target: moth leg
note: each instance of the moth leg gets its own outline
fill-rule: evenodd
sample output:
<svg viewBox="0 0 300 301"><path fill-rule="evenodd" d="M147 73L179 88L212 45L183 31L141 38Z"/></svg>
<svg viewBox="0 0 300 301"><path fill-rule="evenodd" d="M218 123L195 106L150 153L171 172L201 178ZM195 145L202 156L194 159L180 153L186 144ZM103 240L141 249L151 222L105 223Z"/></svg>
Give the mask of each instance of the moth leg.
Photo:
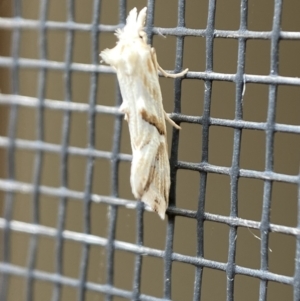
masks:
<svg viewBox="0 0 300 301"><path fill-rule="evenodd" d="M165 71L158 63L155 49L153 48L151 48L151 50L152 58L157 69L158 70L166 77L176 78L181 77L186 74L189 70L188 68L181 72L176 74L171 74Z"/></svg>
<svg viewBox="0 0 300 301"><path fill-rule="evenodd" d="M166 120L174 127L179 130L182 128L174 122L164 110L164 115Z"/></svg>
<svg viewBox="0 0 300 301"><path fill-rule="evenodd" d="M160 70L162 74L166 77L176 78L184 76L189 70L188 68L183 71L179 73L173 74L167 73L163 68L158 65L159 72Z"/></svg>
<svg viewBox="0 0 300 301"><path fill-rule="evenodd" d="M151 49L151 53L152 59L156 69L159 70L159 65L158 63L155 49L152 47Z"/></svg>
<svg viewBox="0 0 300 301"><path fill-rule="evenodd" d="M129 119L129 112L127 103L123 102L119 108L119 110L122 114L123 112L125 116L124 117L124 121L125 119L128 123Z"/></svg>

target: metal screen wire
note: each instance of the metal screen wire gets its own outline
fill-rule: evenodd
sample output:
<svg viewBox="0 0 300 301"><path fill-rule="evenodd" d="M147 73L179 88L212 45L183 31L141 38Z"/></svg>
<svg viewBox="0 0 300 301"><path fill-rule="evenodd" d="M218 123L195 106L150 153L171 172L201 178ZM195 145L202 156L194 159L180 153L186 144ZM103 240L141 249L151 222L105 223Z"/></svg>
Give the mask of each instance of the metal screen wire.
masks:
<svg viewBox="0 0 300 301"><path fill-rule="evenodd" d="M177 1L178 12L177 27L171 28L155 27L155 0L150 0L144 4L148 6L146 30L151 44L154 36L164 35L176 38L175 73L187 66L190 70L184 79L174 79L174 105L172 119L183 127L182 134L175 130L169 132L171 151L170 160L172 184L163 247L159 248L144 245L145 219L146 212L143 203L134 201L133 196L119 198L120 164L126 163L127 185L129 184L130 149L121 150L123 116L117 111L122 99L116 84L114 91L117 95L115 105L98 104L98 76L115 76L112 68L99 63L99 52L107 46L99 43L99 35L105 32L111 33L124 24L130 7L123 1L118 1L119 25L106 25L101 23L102 0L93 0L92 18L91 24L74 22L75 1L66 1L67 21L48 20L49 4L47 0L39 0L39 16L35 19L23 18L21 1L14 0L12 17L0 17L0 29L11 34L10 54L0 56L0 68L10 72L10 90L1 91L0 104L7 117L7 122L3 118L0 144L7 172L0 180L2 210L0 225L2 238L0 264L0 300L7 300L22 287L22 300L35 300L35 284L41 282L51 284L48 294L43 300L64 300L62 296L65 286L74 289L74 298L78 300L89 300L88 292L94 292L106 300L115 300L119 297L131 300L184 300L174 293L178 284L174 284L172 266L176 263L192 267L194 278L189 288L192 300L202 300L205 288L205 271L214 270L224 274L224 288L221 300L237 300L235 294L242 282L236 280L239 275L257 280L257 300L267 300L271 283L279 283L290 289L293 300L300 300L300 175L274 172L275 133L289 133L299 140L300 124L276 123L276 108L279 86L300 87L300 79L295 76L279 76L279 60L280 42L287 40L300 41L300 32L281 31L281 20L284 1L274 0L271 31L249 31L247 21L249 6L246 0L240 0L240 23L238 31L215 29L217 2L212 0L208 2L206 28L192 29L185 27L185 0ZM277 182L289 184L297 189L296 222L293 226L271 222L272 210L272 186ZM264 185L259 220L241 218L238 212L238 186L241 179L256 179ZM269 271L270 237L273 232L294 238L294 250L284 255L293 257L293 275ZM264 170L246 169L240 166L242 131L255 130L264 134ZM230 179L230 209L227 214L208 213L206 209L208 177L213 174L222 175ZM227 167L209 162L209 133L214 126L233 129L231 165ZM268 89L266 121L262 122L243 120L243 98L250 84L260 84ZM266 40L270 42L270 75L247 74L245 70L246 58L246 43L250 40ZM227 259L216 260L206 257L204 251L204 226L211 222L228 226L227 245ZM234 84L234 118L216 118L211 116L212 88L216 82L228 82ZM214 72L214 43L217 38L234 39L238 46L236 74ZM197 204L195 209L184 209L175 202L179 181L176 175L182 170L199 174ZM239 229L257 230L258 239L252 236L252 241L259 245L259 265L254 268L237 264L236 259ZM197 251L193 256L176 252L173 247L176 220L181 218L193 220L196 226L195 236L185 233L189 240L195 241ZM201 135L189 139L202 142L200 162L189 162L178 159L178 151L183 143L180 138L184 133L185 124L195 125L201 129ZM202 38L205 42L205 70L196 72L193 65L183 66L184 38ZM162 273L160 282L163 287L161 295L143 291L143 266L148 257L159 258L162 262ZM199 98L191 94L187 100L182 97L182 85L193 80L203 83L203 111L192 116L181 112L182 102ZM131 289L119 287L115 280L119 272L115 272L117 250L133 255ZM134 242L124 241L116 236L118 215L123 208L135 213L130 217L136 222ZM78 113L85 113L87 117L86 145L81 147L72 145L70 141L72 125L71 118ZM96 145L96 124L98 116L108 116L114 120L106 126L112 128L112 148L107 150ZM22 108L33 108L36 119L32 139L24 139L17 136L18 119ZM65 53L62 61L50 60L47 54L47 34L53 31L64 33ZM76 48L75 33L88 33L91 40L91 63L77 63L73 57ZM45 132L50 130L44 125L47 111L61 111L61 141L45 141ZM36 32L38 36L38 59L20 56L21 33L26 30ZM64 244L69 241L79 246L77 262L73 264L78 266L78 278L64 274ZM75 156L85 159L82 190L69 187L68 177L71 172L68 161ZM52 71L63 72L63 101L47 98L47 74ZM46 237L54 242L54 266L52 270L43 269L41 264L37 265L39 258L39 241ZM58 186L45 185L42 181L46 154L55 154L59 161L57 170ZM103 281L90 281L89 266L99 264L91 262L91 248L97 246L105 251L105 261L100 268L103 273ZM99 177L109 178L111 190L101 194L94 193L93 186L96 182L95 165L98 160L107 161L109 177L105 172ZM75 88L72 82L72 74L83 73L89 76L88 100L73 101ZM107 218L106 233L95 235L91 229L93 216L91 210L93 204L105 204L103 218ZM36 97L23 95L19 78L23 70L37 70L35 87L37 92ZM66 229L67 209L75 202L81 205L82 229ZM32 155L32 165L26 172L31 175L31 180L23 181L18 178L18 161L16 155L29 151ZM27 235L29 241L17 251L27 257L23 264L18 264L11 254L14 250L13 238L15 234ZM19 197L30 197L26 209L31 217L27 222L17 219L13 213ZM55 224L40 224L41 216L53 198L57 201L57 215ZM15 278L23 280L13 285L11 281ZM42 204L40 199L44 196L50 197ZM285 206L289 207L289 200L283 199ZM147 276L150 283L158 280ZM249 292L244 289L245 299ZM154 223L160 223L155 216ZM124 270L123 278L128 277Z"/></svg>

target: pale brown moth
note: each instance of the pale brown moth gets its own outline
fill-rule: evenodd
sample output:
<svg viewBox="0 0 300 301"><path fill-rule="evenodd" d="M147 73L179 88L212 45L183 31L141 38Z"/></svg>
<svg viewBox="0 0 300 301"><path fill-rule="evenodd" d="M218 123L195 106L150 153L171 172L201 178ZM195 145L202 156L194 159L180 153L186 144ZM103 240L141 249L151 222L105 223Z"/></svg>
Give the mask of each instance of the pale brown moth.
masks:
<svg viewBox="0 0 300 301"><path fill-rule="evenodd" d="M154 48L147 44L147 35L143 28L145 23L147 7L144 7L138 15L136 7L131 10L127 18L125 27L116 31L118 41L115 47L111 49L106 49L100 53L102 60L113 67L116 71L123 100L120 110L125 114L125 119L128 122L133 156L132 160L130 181L134 197L140 199L164 219L169 197L170 183L170 172L166 134L166 120L175 128L180 129L180 127L171 120L163 108L161 91L159 83L158 70L165 76L174 78L183 76L188 72L188 68L179 74L170 74L163 70L158 64Z"/></svg>

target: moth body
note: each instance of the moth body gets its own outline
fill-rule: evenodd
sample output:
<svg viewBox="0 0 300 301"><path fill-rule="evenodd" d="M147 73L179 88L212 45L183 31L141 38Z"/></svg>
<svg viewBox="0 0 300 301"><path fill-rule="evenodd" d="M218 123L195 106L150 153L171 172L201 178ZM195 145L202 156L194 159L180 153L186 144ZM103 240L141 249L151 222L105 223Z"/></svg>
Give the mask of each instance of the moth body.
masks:
<svg viewBox="0 0 300 301"><path fill-rule="evenodd" d="M176 77L182 76L187 73L188 69L178 74L168 74L158 65L154 48L147 44L147 36L143 28L145 23L147 7L144 7L138 15L136 8L132 9L127 18L125 28L116 31L116 35L118 39L117 45L111 49L106 49L99 54L104 62L112 66L116 71L123 101L119 111L123 112L128 123L130 135L133 159L132 157L130 182L133 194L135 198L140 199L156 212L163 220L168 204L170 185L170 172L166 132L166 119L177 128L181 128L168 117L163 108L161 91L159 83L158 73L159 69L165 76Z"/></svg>

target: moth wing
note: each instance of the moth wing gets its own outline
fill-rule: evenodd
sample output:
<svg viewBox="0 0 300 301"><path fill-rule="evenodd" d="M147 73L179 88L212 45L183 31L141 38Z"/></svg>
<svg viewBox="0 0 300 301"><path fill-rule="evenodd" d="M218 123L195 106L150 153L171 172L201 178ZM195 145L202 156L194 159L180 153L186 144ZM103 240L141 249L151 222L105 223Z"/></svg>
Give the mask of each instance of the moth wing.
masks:
<svg viewBox="0 0 300 301"><path fill-rule="evenodd" d="M162 219L164 219L166 210L168 203L170 184L170 170L165 138L164 136L157 136L160 135L156 132L148 143L139 149L133 150L133 157L131 169L131 178L130 178L132 190L135 197L140 199L150 207L153 211L157 212Z"/></svg>
<svg viewBox="0 0 300 301"><path fill-rule="evenodd" d="M162 101L162 97L158 74L157 63L154 58L151 51L150 47L148 47L147 51L143 52L140 57L141 63L140 61L140 65L143 69L143 74L142 81L146 91L147 95L145 103L144 102L145 110L150 114L156 116L159 122L165 124L165 118L163 105Z"/></svg>
<svg viewBox="0 0 300 301"><path fill-rule="evenodd" d="M136 78L132 83L137 84L132 91L137 91L135 104L137 111L137 120L133 120L129 117L129 124L132 142L133 158L131 172L131 184L133 192L136 198L140 198L145 203L164 220L166 210L168 203L170 184L170 172L167 145L165 117L162 103L162 99L157 70L151 54L150 47L147 51L141 52L137 59L140 61L136 68ZM136 128L135 123L138 125Z"/></svg>
<svg viewBox="0 0 300 301"><path fill-rule="evenodd" d="M150 46L145 43L142 38L129 43L121 38L117 45L112 49L104 50L101 54L102 59L107 63L113 66L116 70L123 100L120 110L124 113L129 126L131 143L133 155L130 180L133 194L136 198L140 199L160 215L161 218L164 218L168 202L170 183L170 170L167 149L166 132L165 115L162 103L162 99L158 76L157 64L152 54Z"/></svg>
<svg viewBox="0 0 300 301"><path fill-rule="evenodd" d="M164 143L159 148L156 161L154 165L153 172L153 179L148 189L144 193L142 197L142 201L151 207L153 211L157 212L162 219L164 219L166 210L168 206L169 195L170 183L170 173L169 162L166 148Z"/></svg>

